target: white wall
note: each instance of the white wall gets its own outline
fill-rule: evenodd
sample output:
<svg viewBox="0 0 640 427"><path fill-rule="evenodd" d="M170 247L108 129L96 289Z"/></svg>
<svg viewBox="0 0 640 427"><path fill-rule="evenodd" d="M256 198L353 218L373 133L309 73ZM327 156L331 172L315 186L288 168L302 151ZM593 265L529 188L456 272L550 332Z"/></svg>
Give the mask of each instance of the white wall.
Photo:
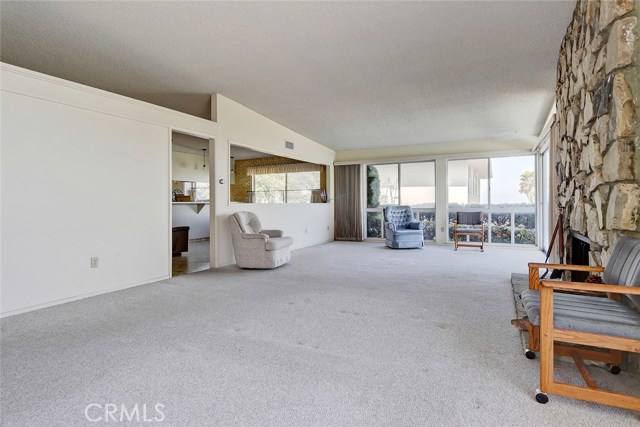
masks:
<svg viewBox="0 0 640 427"><path fill-rule="evenodd" d="M229 142L268 153L310 162L329 165L327 189L330 197L333 192L333 164L335 157L335 152L221 95L216 95L217 115L219 130L215 145L215 167L213 173L212 188L215 192L215 207L216 217L211 219L216 231L218 245L214 249L216 256L216 267L234 263L227 217L232 213L243 210L253 211L258 214L264 227L281 229L294 238L293 249L315 245L333 240L334 212L333 203L317 204L252 204L230 203L228 190L229 174ZM294 150L285 148L285 141L294 142ZM224 179L225 185L218 184L219 179Z"/></svg>
<svg viewBox="0 0 640 427"><path fill-rule="evenodd" d="M169 139L166 128L119 118L7 92L2 98L3 199L8 202L3 204L3 285L2 312L10 311L59 299L110 289L114 284L127 285L165 277L169 274L167 258L168 244L167 234L162 232L170 219L165 201L168 181ZM99 256L99 269L90 269L91 256ZM23 126L37 119L37 126Z"/></svg>
<svg viewBox="0 0 640 427"><path fill-rule="evenodd" d="M208 152L206 163L208 168L203 168L203 156L174 151L172 153L172 180L203 182L209 182L209 165Z"/></svg>
<svg viewBox="0 0 640 427"><path fill-rule="evenodd" d="M0 161L1 196L0 225L1 312L3 316L167 278L170 274L170 133L174 129L209 138L215 136L217 125L209 121L5 64L0 65L2 139ZM90 257L99 257L99 268L90 268Z"/></svg>
<svg viewBox="0 0 640 427"><path fill-rule="evenodd" d="M333 166L335 152L266 118L227 98L216 95L217 123L6 64L0 63L2 142L0 149L0 194L2 198L0 213L0 315L5 316L98 294L164 279L170 276L171 198L171 132L176 131L211 140L208 163L212 198L210 226L215 229L211 243L214 266L234 263L227 221L228 214L240 210L252 210L259 214L266 227L283 229L295 239L294 249L331 241L333 237L333 204L267 205L230 204L228 191L229 169L229 142L277 155L328 165L328 190L330 197L333 191ZM90 268L90 257L99 257L99 268ZM284 148L284 140L296 143L294 151ZM204 208L199 215L208 216ZM224 185L216 183L222 177Z"/></svg>

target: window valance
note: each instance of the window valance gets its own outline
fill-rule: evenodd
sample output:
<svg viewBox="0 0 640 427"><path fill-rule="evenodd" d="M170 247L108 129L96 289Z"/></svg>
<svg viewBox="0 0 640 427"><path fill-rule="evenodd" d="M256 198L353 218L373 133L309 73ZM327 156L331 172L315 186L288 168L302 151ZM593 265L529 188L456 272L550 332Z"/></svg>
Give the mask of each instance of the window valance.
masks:
<svg viewBox="0 0 640 427"><path fill-rule="evenodd" d="M316 171L320 171L323 169L323 165L301 162L303 163L292 163L268 165L248 166L247 169L247 175L275 174L280 173L310 172Z"/></svg>

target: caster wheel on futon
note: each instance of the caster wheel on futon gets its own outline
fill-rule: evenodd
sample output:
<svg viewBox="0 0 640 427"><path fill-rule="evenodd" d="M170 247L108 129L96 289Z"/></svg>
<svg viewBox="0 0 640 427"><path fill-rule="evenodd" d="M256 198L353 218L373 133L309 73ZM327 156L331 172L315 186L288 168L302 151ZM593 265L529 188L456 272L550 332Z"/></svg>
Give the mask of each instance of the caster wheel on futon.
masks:
<svg viewBox="0 0 640 427"><path fill-rule="evenodd" d="M617 375L621 372L621 368L617 365L607 365L611 374Z"/></svg>
<svg viewBox="0 0 640 427"><path fill-rule="evenodd" d="M549 399L547 395L539 390L540 389L537 389L535 398L538 403L544 404L548 403Z"/></svg>

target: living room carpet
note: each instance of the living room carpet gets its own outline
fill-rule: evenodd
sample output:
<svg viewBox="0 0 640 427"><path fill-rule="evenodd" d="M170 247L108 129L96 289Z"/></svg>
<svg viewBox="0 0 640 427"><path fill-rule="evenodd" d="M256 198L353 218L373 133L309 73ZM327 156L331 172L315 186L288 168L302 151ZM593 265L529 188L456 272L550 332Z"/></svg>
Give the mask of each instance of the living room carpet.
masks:
<svg viewBox="0 0 640 427"><path fill-rule="evenodd" d="M192 274L3 319L1 323L1 405L2 426L91 426L100 425L227 426L518 426L639 425L639 413L553 396L547 405L537 404L533 395L538 385L539 361L524 358L519 333L509 322L515 315L510 277L512 272L527 273L527 262L542 260L542 252L520 248L485 248L485 252L432 245L412 250L391 250L378 243L334 242L294 251L290 264L271 271L241 270L234 266ZM626 390L640 390L640 376L623 372L619 377L597 368L593 376L604 385ZM579 375L571 364L559 362L556 377L578 381ZM122 407L133 422L91 422L115 407L114 417L122 420ZM131 415L134 407L161 421L144 421Z"/></svg>

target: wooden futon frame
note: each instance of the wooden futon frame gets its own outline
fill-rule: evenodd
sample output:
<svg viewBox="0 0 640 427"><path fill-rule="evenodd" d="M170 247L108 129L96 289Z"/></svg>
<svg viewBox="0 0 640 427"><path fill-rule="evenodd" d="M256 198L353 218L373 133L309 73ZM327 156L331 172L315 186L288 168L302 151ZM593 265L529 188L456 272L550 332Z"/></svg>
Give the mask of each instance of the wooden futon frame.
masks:
<svg viewBox="0 0 640 427"><path fill-rule="evenodd" d="M622 303L623 295L636 301L640 300L640 287L638 283L640 275L640 239L624 237L617 242L620 246L612 252L612 257L619 256L617 260L610 259L607 269L603 267L560 264L529 263L529 290L522 293L523 304L527 302L529 347L524 354L531 359L535 358L535 352L540 352L540 387L536 394L536 400L542 404L548 401L547 393L560 395L633 410L640 411L640 397L600 389L586 367L584 360L604 362L612 374L619 374L622 361L622 351L640 353L640 311L634 303ZM581 315L588 318L591 305L581 308L581 302L589 300L587 304L601 304L614 310L610 325L606 316L597 319L599 324L607 324L604 328L614 329L616 334L580 330L579 327L560 327L563 309L569 318L580 322ZM547 280L540 280L539 269L557 269L595 273L605 273L605 278L613 277L621 280L620 284L602 284ZM586 387L558 382L554 378L554 359L555 355L569 357L573 359L586 384ZM618 309L622 314L627 329L620 330L616 319ZM554 299L557 307L554 320Z"/></svg>

